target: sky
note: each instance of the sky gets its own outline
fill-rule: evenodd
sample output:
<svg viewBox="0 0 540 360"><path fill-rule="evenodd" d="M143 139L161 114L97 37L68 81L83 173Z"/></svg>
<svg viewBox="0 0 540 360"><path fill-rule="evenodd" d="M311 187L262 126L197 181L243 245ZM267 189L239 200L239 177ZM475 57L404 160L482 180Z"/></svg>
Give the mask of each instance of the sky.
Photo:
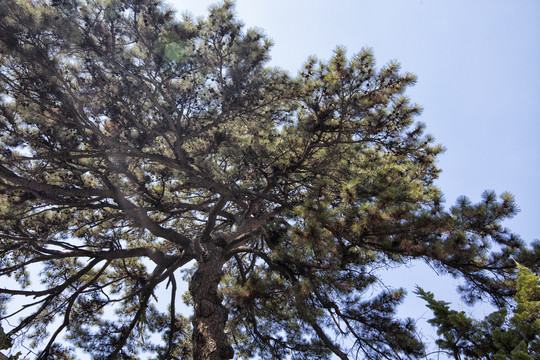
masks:
<svg viewBox="0 0 540 360"><path fill-rule="evenodd" d="M540 1L533 0L236 0L237 16L249 27L257 27L275 42L270 65L280 67L295 75L310 55L328 60L338 45L346 47L350 57L366 46L373 49L379 67L394 59L401 63L403 72L414 72L418 78L417 84L406 92L412 101L421 104L425 110L417 120L426 124L428 132L448 149L439 158L438 165L443 170L437 183L445 195L447 207L452 205L460 195L466 195L474 202L479 201L484 190L495 190L498 194L508 191L514 194L521 213L504 224L528 242L540 237ZM426 266L416 265L393 272L387 279L393 286L410 288L418 284L465 311L455 290L460 280L450 280L436 274ZM207 15L212 0L177 0L167 2L181 13L187 11L196 17ZM422 303L411 294L399 313L404 316L431 317ZM474 316L483 316L492 311L488 306L466 310Z"/></svg>
<svg viewBox="0 0 540 360"><path fill-rule="evenodd" d="M417 120L427 124L427 132L448 149L439 158L438 165L443 169L438 184L443 191L448 205L453 204L458 196L465 195L476 203L485 189L494 190L499 194L505 191L514 193L521 212L506 224L528 242L540 237L540 1L533 0L313 0L236 0L237 16L249 27L257 27L274 41L271 65L280 67L295 75L310 55L323 59L329 59L338 45L346 48L350 57L366 46L373 49L379 67L395 59L401 63L402 71L416 73L419 82L406 92L412 101L423 105L424 111ZM187 11L196 17L206 16L208 7L217 2L210 0L176 0L167 2L181 13Z"/></svg>

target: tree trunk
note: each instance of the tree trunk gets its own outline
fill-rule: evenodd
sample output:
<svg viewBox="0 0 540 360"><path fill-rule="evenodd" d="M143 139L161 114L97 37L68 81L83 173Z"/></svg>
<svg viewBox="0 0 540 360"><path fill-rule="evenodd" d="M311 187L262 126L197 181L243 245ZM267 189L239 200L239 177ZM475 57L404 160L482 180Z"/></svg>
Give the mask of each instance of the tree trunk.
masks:
<svg viewBox="0 0 540 360"><path fill-rule="evenodd" d="M222 268L224 264L224 260L219 255L213 256L205 256L203 260L198 263L198 267L191 280L189 288L194 304L194 315L192 320L193 328L193 360L215 360L232 359L234 355L233 347L228 343L225 331L225 327L228 316L228 311L222 304L222 299L218 292L218 285L223 274Z"/></svg>

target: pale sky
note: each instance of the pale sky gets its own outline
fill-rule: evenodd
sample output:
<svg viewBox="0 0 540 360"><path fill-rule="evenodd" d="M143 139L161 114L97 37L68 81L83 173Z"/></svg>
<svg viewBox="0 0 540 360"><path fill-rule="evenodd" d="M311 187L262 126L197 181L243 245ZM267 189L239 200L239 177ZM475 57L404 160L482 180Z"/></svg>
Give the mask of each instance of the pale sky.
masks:
<svg viewBox="0 0 540 360"><path fill-rule="evenodd" d="M402 63L402 70L418 74L418 84L407 92L411 100L424 106L424 113L417 119L427 125L427 131L448 149L437 162L443 171L438 182L450 207L459 195L466 195L476 203L484 190L509 191L514 194L522 212L505 224L529 242L540 237L540 1L534 0L269 0L236 0L237 15L247 26L262 29L274 42L271 65L281 67L295 74L309 55L315 55L322 59L328 59L337 45L345 45L350 56L366 47L373 48L379 67L394 59ZM425 266L409 268L392 274L393 286L404 286L410 290L416 283L435 292L438 297L452 302L456 308L460 308L459 298L455 293L456 280L441 279ZM212 0L177 0L168 2L181 13L186 10L196 17L205 16ZM401 311L401 316L432 317L424 304L410 294ZM475 316L485 316L491 309L475 309Z"/></svg>
<svg viewBox="0 0 540 360"><path fill-rule="evenodd" d="M448 150L438 158L443 171L438 182L450 206L460 194L479 202L482 190L511 191L515 196L522 212L507 224L527 242L540 237L540 1L534 0L284 0L237 0L236 4L237 16L249 27L257 27L274 41L271 65L281 67L295 74L310 54L328 60L337 45L345 45L350 56L366 47L373 48L379 67L394 59L402 63L402 71L417 73L418 83L406 93L425 108L418 120L427 124L427 130ZM217 1L207 0L176 0L167 2L180 12L188 11L195 17L206 16L208 7Z"/></svg>

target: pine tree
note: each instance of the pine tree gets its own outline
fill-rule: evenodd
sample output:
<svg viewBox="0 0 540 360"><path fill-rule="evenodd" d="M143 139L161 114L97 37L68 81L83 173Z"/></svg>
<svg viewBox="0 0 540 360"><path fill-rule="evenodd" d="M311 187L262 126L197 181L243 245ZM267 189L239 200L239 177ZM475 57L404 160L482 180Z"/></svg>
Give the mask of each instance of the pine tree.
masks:
<svg viewBox="0 0 540 360"><path fill-rule="evenodd" d="M437 301L432 293L417 288L417 294L428 303L428 307L434 312L434 318L428 321L438 328L437 333L442 337L436 342L442 351L447 351L456 359L532 360L540 358L540 286L539 277L525 267L518 265L519 272L516 285L515 306L513 310L513 316L509 317L510 306L504 307L480 320L476 320L469 317L462 311L451 310L448 303L444 301Z"/></svg>
<svg viewBox="0 0 540 360"><path fill-rule="evenodd" d="M156 0L0 0L0 276L5 277L0 293L25 307L0 313L6 340L32 344L41 358L73 358L73 349L85 350L97 359L136 359L144 351L159 359L228 359L234 357L291 358L395 358L423 356L423 344L416 338L412 319L396 319L395 308L402 301L406 291L380 289L377 269L418 258L467 282L462 292L471 302L482 293L501 304L512 294L513 258L530 267L539 263L539 245L529 249L500 223L517 212L512 195L486 192L478 205L463 198L448 210L443 209L441 192L433 185L439 171L434 162L442 150L415 120L421 109L403 94L415 81L414 74L402 73L396 62L377 69L369 48L350 58L340 47L328 62L310 57L297 77L267 65L271 43L260 31L245 28L235 16L233 4L227 1L211 8L207 19L175 18L174 12ZM178 313L180 270L186 270L193 315L190 320ZM161 334L163 342L154 344L152 334Z"/></svg>

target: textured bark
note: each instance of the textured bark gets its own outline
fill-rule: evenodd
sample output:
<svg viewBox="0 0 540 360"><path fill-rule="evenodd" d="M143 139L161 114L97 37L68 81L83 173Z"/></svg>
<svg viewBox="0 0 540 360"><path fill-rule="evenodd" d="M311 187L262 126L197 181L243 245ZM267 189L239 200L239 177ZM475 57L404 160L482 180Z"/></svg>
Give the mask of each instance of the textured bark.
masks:
<svg viewBox="0 0 540 360"><path fill-rule="evenodd" d="M225 261L218 256L208 256L198 263L198 268L192 278L190 285L190 292L193 298L194 303L193 330L193 360L213 360L232 359L234 355L233 349L228 342L225 332L225 326L228 315L228 311L222 304L222 299L218 292L218 285L223 274L222 268Z"/></svg>

